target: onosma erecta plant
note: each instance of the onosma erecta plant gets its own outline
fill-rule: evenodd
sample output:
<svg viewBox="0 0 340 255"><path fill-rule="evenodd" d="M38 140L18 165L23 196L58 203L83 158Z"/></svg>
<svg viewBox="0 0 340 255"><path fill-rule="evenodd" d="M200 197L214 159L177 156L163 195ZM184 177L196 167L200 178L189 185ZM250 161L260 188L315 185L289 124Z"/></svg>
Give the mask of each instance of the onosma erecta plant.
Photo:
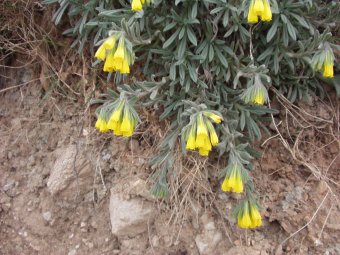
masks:
<svg viewBox="0 0 340 255"><path fill-rule="evenodd" d="M45 0L45 4L60 3L53 19L57 25L66 13L73 26L64 32L75 37L73 45L80 51L89 46L95 58L94 65L100 65L110 80L112 74L118 91L108 91L108 96L98 110L96 128L102 132L112 131L114 135L130 137L140 121L135 108L148 106L150 110L163 109L159 121L167 120L172 124L159 146L159 151L150 162L152 168L156 170L154 178L153 194L161 198L166 197L169 192L167 180L169 175L175 171L173 159L176 145L181 144L183 154L196 153L205 158L215 151L226 164L226 168L221 170L221 189L226 192L242 193L244 198L234 211L240 228L253 228L261 226L262 222L251 174L254 151L250 146L253 141L261 138L261 132L266 130L267 114L277 112L265 106L273 95L268 92L271 86L292 101L307 100L314 94L323 95L323 86L320 80L338 86L334 74L338 67L332 50L340 48L333 39L332 32L339 20L339 1L285 0L281 1L271 0L197 0L155 1L139 0L126 1L98 0L81 1L61 0ZM128 75L133 75L137 62L141 66L145 79L126 84Z"/></svg>

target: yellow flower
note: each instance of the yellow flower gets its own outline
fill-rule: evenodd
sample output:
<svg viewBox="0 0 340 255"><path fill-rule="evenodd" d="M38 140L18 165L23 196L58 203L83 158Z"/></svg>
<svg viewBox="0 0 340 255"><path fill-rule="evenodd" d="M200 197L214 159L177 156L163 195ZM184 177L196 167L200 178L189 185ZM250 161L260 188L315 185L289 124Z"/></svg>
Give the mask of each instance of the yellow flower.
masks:
<svg viewBox="0 0 340 255"><path fill-rule="evenodd" d="M104 44L102 44L98 49L95 54L95 57L100 60L104 61L106 57L106 47L105 49Z"/></svg>
<svg viewBox="0 0 340 255"><path fill-rule="evenodd" d="M219 142L219 140L214 127L210 121L208 121L206 122L210 137L210 141L212 146L216 146Z"/></svg>
<svg viewBox="0 0 340 255"><path fill-rule="evenodd" d="M120 102L116 109L113 112L108 122L108 128L113 131L117 129L118 124L121 120L122 112L124 106L123 102L124 101Z"/></svg>
<svg viewBox="0 0 340 255"><path fill-rule="evenodd" d="M258 17L254 9L254 0L252 0L250 6L249 5L248 16L248 23L257 23L258 21Z"/></svg>
<svg viewBox="0 0 340 255"><path fill-rule="evenodd" d="M244 204L243 209L242 211L241 209L238 215L238 224L240 228L252 228L253 224L251 220L250 214L249 213L249 209L248 202L247 200Z"/></svg>
<svg viewBox="0 0 340 255"><path fill-rule="evenodd" d="M114 70L114 64L115 66L113 51L110 51L108 55L104 64L103 71L106 72L113 72Z"/></svg>
<svg viewBox="0 0 340 255"><path fill-rule="evenodd" d="M216 146L219 142L219 140L214 127L210 120L206 117L208 117L218 123L220 123L223 118L213 113L207 112L203 112L196 115L195 123L191 126L186 138L186 150L192 150L199 149L199 154L203 156L208 156L209 152L211 151L213 146Z"/></svg>
<svg viewBox="0 0 340 255"><path fill-rule="evenodd" d="M257 23L259 20L260 17L262 21L271 21L272 19L272 14L269 2L269 0L251 0L250 7L249 5L248 15L247 20L248 18L248 23Z"/></svg>
<svg viewBox="0 0 340 255"><path fill-rule="evenodd" d="M255 0L253 8L254 8L254 12L259 16L262 15L262 14L264 10L264 5L262 0Z"/></svg>
<svg viewBox="0 0 340 255"><path fill-rule="evenodd" d="M120 40L118 47L115 53L114 54L113 58L114 62L114 70L116 71L120 71L122 68L125 55L125 51L124 44L123 40Z"/></svg>
<svg viewBox="0 0 340 255"><path fill-rule="evenodd" d="M252 223L251 227L254 228L258 227L262 225L262 218L256 205L255 204L251 204L250 207L250 215Z"/></svg>
<svg viewBox="0 0 340 255"><path fill-rule="evenodd" d="M111 36L112 37L110 37L104 41L104 42L98 49L95 54L95 57L100 60L104 61L106 57L106 50L110 50L114 48L115 44L115 38Z"/></svg>
<svg viewBox="0 0 340 255"><path fill-rule="evenodd" d="M198 118L197 129L196 142L196 146L199 148L205 147L205 141L208 136L208 131L206 126L201 115L199 114Z"/></svg>
<svg viewBox="0 0 340 255"><path fill-rule="evenodd" d="M323 68L324 66L323 72L323 76L326 78L330 78L334 77L333 62L333 58L331 52L328 50L326 53L325 62L324 60Z"/></svg>
<svg viewBox="0 0 340 255"><path fill-rule="evenodd" d="M263 89L257 89L256 91L255 89L255 94L253 98L253 102L256 104L263 105L265 101L265 96L262 90Z"/></svg>
<svg viewBox="0 0 340 255"><path fill-rule="evenodd" d="M96 122L95 127L95 128L101 132L104 132L102 133L109 131L109 130L107 126L107 122L99 115L99 116Z"/></svg>
<svg viewBox="0 0 340 255"><path fill-rule="evenodd" d="M217 124L221 123L221 122L223 118L218 115L215 114L210 112L203 112L204 115L208 117L216 123L219 123Z"/></svg>
<svg viewBox="0 0 340 255"><path fill-rule="evenodd" d="M196 145L195 130L194 126L192 126L189 133L187 140L186 149L189 150L194 150L196 149Z"/></svg>
<svg viewBox="0 0 340 255"><path fill-rule="evenodd" d="M264 2L264 8L263 12L261 16L261 20L264 21L271 21L272 19L272 14L270 6L268 0L263 0Z"/></svg>
<svg viewBox="0 0 340 255"><path fill-rule="evenodd" d="M132 0L132 2L131 7L133 11L138 11L142 10L142 4L141 0Z"/></svg>
<svg viewBox="0 0 340 255"><path fill-rule="evenodd" d="M130 72L130 70L128 60L127 58L124 58L123 64L121 69L120 72L122 74L129 74Z"/></svg>
<svg viewBox="0 0 340 255"><path fill-rule="evenodd" d="M241 169L238 163L233 163L230 173L226 176L221 186L222 191L227 192L227 191L230 192L231 191L237 193L242 193L244 188L241 172Z"/></svg>
<svg viewBox="0 0 340 255"><path fill-rule="evenodd" d="M119 136L129 137L132 136L136 126L138 117L135 114L130 108L125 99L118 99L115 104L116 106L112 112L110 117L108 121L106 122L104 127L101 121L95 126L102 129L105 128L104 130L109 131L107 130L112 130L114 135Z"/></svg>
<svg viewBox="0 0 340 255"><path fill-rule="evenodd" d="M130 115L129 110L126 108L125 108L123 120L120 129L121 131L123 136L125 137L129 137L132 136L135 126L134 127L134 122Z"/></svg>

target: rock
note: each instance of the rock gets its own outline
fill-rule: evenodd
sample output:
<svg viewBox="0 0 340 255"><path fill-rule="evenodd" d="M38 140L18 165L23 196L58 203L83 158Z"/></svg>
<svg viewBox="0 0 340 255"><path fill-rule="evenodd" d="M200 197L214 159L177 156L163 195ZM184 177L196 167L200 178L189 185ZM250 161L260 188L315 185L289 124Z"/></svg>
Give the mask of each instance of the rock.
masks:
<svg viewBox="0 0 340 255"><path fill-rule="evenodd" d="M11 179L9 179L5 185L3 187L3 191L6 192L13 188L15 185L15 181Z"/></svg>
<svg viewBox="0 0 340 255"><path fill-rule="evenodd" d="M72 249L72 250L68 252L68 255L76 255L77 252L76 249Z"/></svg>
<svg viewBox="0 0 340 255"><path fill-rule="evenodd" d="M49 212L44 212L42 215L45 221L46 220L48 222L50 222L52 217L52 216L51 212L47 211Z"/></svg>
<svg viewBox="0 0 340 255"><path fill-rule="evenodd" d="M67 200L70 199L74 199L79 190L79 194L85 194L88 189L91 189L91 185L93 181L93 179L90 162L85 156L78 152L75 163L75 168L74 163L76 152L76 146L73 145L63 149L60 149L56 152L57 158L51 171L47 184L48 191L54 196L58 194L57 196ZM78 182L77 180L75 170L78 175Z"/></svg>
<svg viewBox="0 0 340 255"><path fill-rule="evenodd" d="M117 194L114 189L111 189L110 205L109 206L111 222L112 234L119 236L135 236L146 231L148 226L148 224L152 223L153 217L155 213L152 203L148 202L138 198L129 200L124 199L121 195Z"/></svg>
<svg viewBox="0 0 340 255"><path fill-rule="evenodd" d="M222 232L217 229L213 220L211 216L204 214L201 218L201 220L204 224L202 233L196 236L195 241L200 254L213 254L216 248L216 247L222 239Z"/></svg>

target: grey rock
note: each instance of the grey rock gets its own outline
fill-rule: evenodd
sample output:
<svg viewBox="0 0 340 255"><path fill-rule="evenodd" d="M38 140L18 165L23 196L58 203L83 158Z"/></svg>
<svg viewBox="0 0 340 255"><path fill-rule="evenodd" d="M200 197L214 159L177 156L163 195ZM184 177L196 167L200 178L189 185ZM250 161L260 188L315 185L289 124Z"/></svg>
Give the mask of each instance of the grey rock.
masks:
<svg viewBox="0 0 340 255"><path fill-rule="evenodd" d="M73 145L65 148L60 149L56 152L57 158L52 168L47 184L48 191L53 195L57 195L62 198L66 199L73 199L78 193L84 195L88 189L91 189L91 184L93 181L93 177L90 162L85 156L81 154L81 150L79 151L75 161L76 150L76 146ZM78 175L78 181L76 180Z"/></svg>
<svg viewBox="0 0 340 255"><path fill-rule="evenodd" d="M42 215L42 217L43 217L45 221L50 222L52 217L52 216L51 212L47 211L48 212L44 212Z"/></svg>
<svg viewBox="0 0 340 255"><path fill-rule="evenodd" d="M115 193L115 189L111 189L110 205L109 206L111 223L112 233L117 236L135 236L146 231L149 223L151 225L155 212L152 203L145 201L139 198L136 198L128 200L124 199L122 195Z"/></svg>

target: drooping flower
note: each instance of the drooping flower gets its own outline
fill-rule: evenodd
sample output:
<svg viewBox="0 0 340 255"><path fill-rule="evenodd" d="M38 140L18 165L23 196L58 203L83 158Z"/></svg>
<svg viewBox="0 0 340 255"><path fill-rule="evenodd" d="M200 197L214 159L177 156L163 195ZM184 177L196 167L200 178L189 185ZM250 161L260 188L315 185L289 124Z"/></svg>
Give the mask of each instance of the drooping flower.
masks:
<svg viewBox="0 0 340 255"><path fill-rule="evenodd" d="M262 21L268 22L272 20L272 14L269 2L269 0L263 0L264 8L261 18Z"/></svg>
<svg viewBox="0 0 340 255"><path fill-rule="evenodd" d="M270 7L269 0L251 0L248 11L248 15L247 20L248 18L248 23L256 23L259 21L259 17L262 21L271 21L272 19L272 12Z"/></svg>
<svg viewBox="0 0 340 255"><path fill-rule="evenodd" d="M237 215L238 225L241 228L253 228L260 227L262 224L262 218L260 213L259 212L257 204L252 199L246 198L242 203Z"/></svg>
<svg viewBox="0 0 340 255"><path fill-rule="evenodd" d="M134 11L138 11L142 10L142 4L141 0L132 0L131 9Z"/></svg>
<svg viewBox="0 0 340 255"><path fill-rule="evenodd" d="M103 43L98 49L95 55L95 57L99 60L105 61L103 69L104 72L112 72L116 71L122 74L130 74L130 66L134 61L134 53L129 50L125 47L125 39L123 34L118 35L117 32L115 35L111 36L103 42ZM117 47L116 44L116 40L120 35L120 38Z"/></svg>
<svg viewBox="0 0 340 255"><path fill-rule="evenodd" d="M99 114L98 118L95 124L95 128L101 132L104 133L109 131L108 124L108 123L105 117L105 110L103 109L102 108Z"/></svg>
<svg viewBox="0 0 340 255"><path fill-rule="evenodd" d="M196 145L196 129L195 125L193 125L190 130L188 136L186 147L187 150L195 150L197 148Z"/></svg>
<svg viewBox="0 0 340 255"><path fill-rule="evenodd" d="M154 1L152 0L132 0L131 5L131 9L136 12L141 11L143 8L143 6L149 5Z"/></svg>
<svg viewBox="0 0 340 255"><path fill-rule="evenodd" d="M229 192L242 193L244 189L244 183L242 175L242 169L240 164L236 162L234 162L229 164L227 174L221 186L222 191L227 192Z"/></svg>
<svg viewBox="0 0 340 255"><path fill-rule="evenodd" d="M251 203L250 201L250 213L252 224L252 228L254 228L258 227L262 225L262 218L260 213L259 212L257 205L255 203Z"/></svg>
<svg viewBox="0 0 340 255"><path fill-rule="evenodd" d="M320 50L316 52L312 59L311 64L312 68L316 71L320 71L322 72L324 77L326 78L330 78L334 77L334 55L332 49L329 44L328 42L324 42L320 47Z"/></svg>
<svg viewBox="0 0 340 255"><path fill-rule="evenodd" d="M204 115L208 117L216 123L219 123L217 124L221 123L221 122L223 118L220 116L216 114L211 112L206 111L202 113L204 114Z"/></svg>
<svg viewBox="0 0 340 255"><path fill-rule="evenodd" d="M132 109L128 102L124 99L120 99L114 103L115 107L111 110L109 115L108 120L103 122L103 118L99 116L96 124L96 128L103 132L107 132L108 130L112 130L114 135L128 137L132 136L138 122L138 117L136 112L131 110Z"/></svg>
<svg viewBox="0 0 340 255"><path fill-rule="evenodd" d="M222 118L216 114L209 112L203 112L198 114L194 122L191 126L188 132L186 139L186 150L193 150L198 149L201 156L207 156L212 149L212 147L218 145L219 141L216 131L210 119L214 120L217 124L221 122Z"/></svg>
<svg viewBox="0 0 340 255"><path fill-rule="evenodd" d="M116 42L114 37L112 36L110 36L110 37L106 39L98 49L95 54L95 57L100 60L104 61L106 57L107 53L107 50L112 50L114 47Z"/></svg>
<svg viewBox="0 0 340 255"><path fill-rule="evenodd" d="M241 98L244 102L248 104L248 103L262 105L268 101L268 93L266 87L263 85L259 76L257 76L256 75L254 84L246 89L241 96Z"/></svg>
<svg viewBox="0 0 340 255"><path fill-rule="evenodd" d="M332 50L327 50L323 66L323 76L326 78L332 78L334 75L334 69L333 71L334 61L333 55L331 51Z"/></svg>
<svg viewBox="0 0 340 255"><path fill-rule="evenodd" d="M243 207L239 212L238 217L237 215L238 225L241 228L252 228L252 223L249 210L249 205L248 201L245 201L243 205Z"/></svg>

